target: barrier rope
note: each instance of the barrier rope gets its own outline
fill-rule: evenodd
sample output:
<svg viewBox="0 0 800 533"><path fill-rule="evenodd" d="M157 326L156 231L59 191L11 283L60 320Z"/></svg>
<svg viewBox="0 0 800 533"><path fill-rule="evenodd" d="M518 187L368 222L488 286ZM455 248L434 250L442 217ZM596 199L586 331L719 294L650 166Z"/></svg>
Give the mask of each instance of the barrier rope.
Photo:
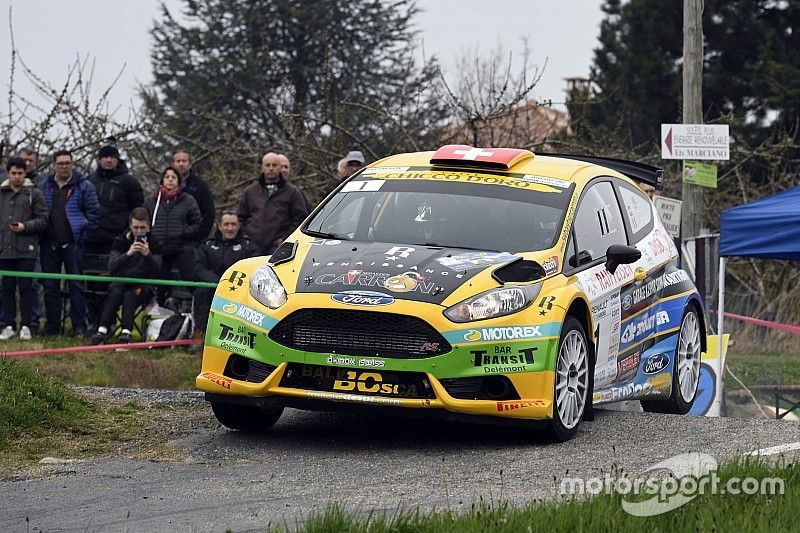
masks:
<svg viewBox="0 0 800 533"><path fill-rule="evenodd" d="M32 357L50 355L63 355L80 352L105 351L121 349L157 348L188 345L199 345L203 343L203 339L183 339L179 340L126 343L110 344L86 346L79 346L45 349L18 351L0 352L0 358Z"/></svg>
<svg viewBox="0 0 800 533"><path fill-rule="evenodd" d="M86 281L105 282L110 283L115 282L142 285L164 285L175 286L196 287L217 288L217 283L197 281L173 280L149 279L125 277L103 276L79 274L51 273L39 272L29 272L0 270L0 276L32 278L45 279L62 279L72 281Z"/></svg>
<svg viewBox="0 0 800 533"><path fill-rule="evenodd" d="M768 321L735 314L729 312L725 312L724 317L755 325L756 325L770 329L781 331L794 334L800 334L800 326Z"/></svg>

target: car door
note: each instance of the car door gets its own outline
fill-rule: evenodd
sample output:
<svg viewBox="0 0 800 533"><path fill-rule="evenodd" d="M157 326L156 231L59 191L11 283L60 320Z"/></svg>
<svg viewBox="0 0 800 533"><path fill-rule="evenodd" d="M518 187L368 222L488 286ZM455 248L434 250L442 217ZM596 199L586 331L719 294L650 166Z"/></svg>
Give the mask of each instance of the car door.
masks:
<svg viewBox="0 0 800 533"><path fill-rule="evenodd" d="M620 289L633 282L634 268L630 265L620 265L612 275L605 267L606 251L612 244L627 245L628 240L624 218L610 178L598 178L585 189L579 201L572 226L568 250L566 256L565 275L576 275L578 287L588 296L595 325L594 337L597 346L595 368L595 389L614 382L618 375L618 350L620 342Z"/></svg>

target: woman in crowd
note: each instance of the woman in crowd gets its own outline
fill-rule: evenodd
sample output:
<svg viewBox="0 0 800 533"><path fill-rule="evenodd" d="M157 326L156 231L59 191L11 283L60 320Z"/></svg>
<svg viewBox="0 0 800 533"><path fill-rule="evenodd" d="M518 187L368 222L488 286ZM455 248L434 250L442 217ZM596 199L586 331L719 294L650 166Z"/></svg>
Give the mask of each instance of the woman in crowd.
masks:
<svg viewBox="0 0 800 533"><path fill-rule="evenodd" d="M179 186L179 177L175 168L168 166L162 172L159 187L152 196L146 197L144 206L150 215L152 233L162 244L162 258L160 279L170 279L173 266L177 267L181 280L194 280L194 254L192 245L200 228L202 217L197 203L191 195L182 191ZM169 287L160 286L158 292L158 302L163 305Z"/></svg>

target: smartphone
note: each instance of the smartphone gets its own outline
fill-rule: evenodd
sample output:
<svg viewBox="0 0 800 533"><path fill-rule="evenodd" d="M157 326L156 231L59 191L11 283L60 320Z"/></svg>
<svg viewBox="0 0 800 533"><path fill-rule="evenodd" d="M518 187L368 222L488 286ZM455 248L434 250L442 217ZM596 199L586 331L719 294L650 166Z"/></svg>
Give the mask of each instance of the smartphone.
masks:
<svg viewBox="0 0 800 533"><path fill-rule="evenodd" d="M147 241L147 240L146 236L136 236L135 239L136 242L146 243Z"/></svg>
<svg viewBox="0 0 800 533"><path fill-rule="evenodd" d="M20 222L16 220L12 220L11 222L10 220L10 226L15 227L19 226Z"/></svg>

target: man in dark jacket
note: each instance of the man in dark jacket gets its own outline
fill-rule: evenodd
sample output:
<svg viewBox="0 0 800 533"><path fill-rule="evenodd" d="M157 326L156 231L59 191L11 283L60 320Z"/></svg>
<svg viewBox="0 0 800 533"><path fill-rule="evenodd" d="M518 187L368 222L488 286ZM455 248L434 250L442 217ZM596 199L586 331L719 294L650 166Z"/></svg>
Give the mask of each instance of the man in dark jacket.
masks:
<svg viewBox="0 0 800 533"><path fill-rule="evenodd" d="M97 228L99 208L95 189L91 182L78 171L73 169L73 160L71 152L61 149L53 154L55 173L47 177L40 186L49 210L48 225L41 242L41 263L43 272L60 273L63 266L67 274L82 274L85 239ZM59 334L62 306L59 279L45 280L45 299L46 323L42 333L48 335ZM83 282L69 281L70 303L70 313L73 335L80 338L86 334L86 308Z"/></svg>
<svg viewBox="0 0 800 533"><path fill-rule="evenodd" d="M196 256L196 274L199 281L217 283L224 272L232 265L242 259L256 256L260 253L258 245L243 234L237 213L228 210L222 212L213 238L206 241L198 250ZM212 299L215 291L210 288L196 288L194 295L194 307L195 329L197 338L202 338L202 334L206 329Z"/></svg>
<svg viewBox="0 0 800 533"><path fill-rule="evenodd" d="M302 192L295 186L287 182L281 170L281 160L277 153L266 153L262 159L261 173L256 181L245 190L239 206L239 217L247 235L256 240L263 254L270 255L283 241L308 215L308 209Z"/></svg>
<svg viewBox="0 0 800 533"><path fill-rule="evenodd" d="M192 196L197 203L201 213L202 221L194 243L198 246L206 240L209 236L215 220L215 206L212 193L206 181L192 171L192 161L191 154L187 151L182 149L173 153L173 162L172 166L177 170L180 178L180 186L181 190Z"/></svg>
<svg viewBox="0 0 800 533"><path fill-rule="evenodd" d="M86 258L86 269L104 269L114 239L126 230L131 209L142 206L144 199L143 191L139 181L130 174L125 164L121 159L117 147L110 144L101 147L98 153L98 164L96 170L89 178L96 190L100 209L97 229L88 235L85 252L91 256ZM108 283L90 282L87 286L87 309L90 324L96 324L108 289Z"/></svg>
<svg viewBox="0 0 800 533"><path fill-rule="evenodd" d="M98 226L87 238L86 253L106 254L110 252L113 240L126 230L130 213L134 208L143 206L144 196L142 187L138 180L128 173L127 168L121 160L119 152L115 146L109 145L100 148L98 155L98 165L96 170L89 178L95 188L100 209L99 213Z"/></svg>
<svg viewBox="0 0 800 533"><path fill-rule="evenodd" d="M129 229L114 239L108 262L108 269L111 276L141 278L157 278L161 267L161 243L150 234L149 212L143 206L132 209L129 219ZM110 338L116 318L117 309L122 305L121 330L115 343L126 343L130 342L137 307L146 304L153 296L153 292L149 286L120 283L110 284L100 317L97 331L91 341L93 345L103 344Z"/></svg>
<svg viewBox="0 0 800 533"><path fill-rule="evenodd" d="M42 192L34 187L32 182L26 177L26 162L20 158L11 158L5 166L7 178L0 185L0 270L32 272L39 252L39 234L46 229L47 222L47 208ZM8 340L16 335L16 324L17 306L16 293L19 288L20 313L21 323L19 334L20 340L30 340L34 294L34 290L31 278L5 276L2 280L3 325L0 334L0 340Z"/></svg>

